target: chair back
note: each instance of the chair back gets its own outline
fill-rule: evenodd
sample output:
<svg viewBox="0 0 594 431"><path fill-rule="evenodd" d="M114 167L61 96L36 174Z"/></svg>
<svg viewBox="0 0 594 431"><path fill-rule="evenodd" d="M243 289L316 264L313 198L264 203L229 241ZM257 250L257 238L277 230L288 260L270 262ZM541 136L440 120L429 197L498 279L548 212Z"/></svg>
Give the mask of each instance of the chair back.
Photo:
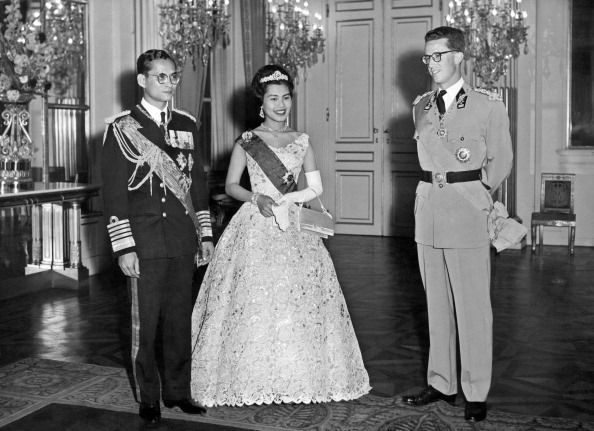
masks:
<svg viewBox="0 0 594 431"><path fill-rule="evenodd" d="M541 180L540 212L553 212L570 214L574 214L574 186L575 174L541 173Z"/></svg>

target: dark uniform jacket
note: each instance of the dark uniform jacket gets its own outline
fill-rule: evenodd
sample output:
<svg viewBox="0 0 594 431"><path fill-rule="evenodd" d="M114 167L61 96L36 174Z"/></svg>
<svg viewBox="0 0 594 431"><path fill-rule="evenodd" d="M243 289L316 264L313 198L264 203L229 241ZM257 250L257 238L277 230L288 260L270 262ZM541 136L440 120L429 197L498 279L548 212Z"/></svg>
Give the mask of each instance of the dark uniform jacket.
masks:
<svg viewBox="0 0 594 431"><path fill-rule="evenodd" d="M186 112L173 110L166 128L167 140L164 132L140 104L129 111L125 111L108 120L104 139L102 165L104 212L106 216L113 252L117 256L133 251L141 258L152 258L173 257L196 253L198 249L198 240L212 241L209 207L209 197L206 177L199 152L196 120ZM160 175L164 167L163 158L170 158L179 169L180 183L191 184L188 192L201 227L197 230L188 210L165 184ZM132 119L139 123L138 136L149 139L160 151L139 153L119 126Z"/></svg>
<svg viewBox="0 0 594 431"><path fill-rule="evenodd" d="M465 83L441 121L436 104L436 91L425 93L413 103L413 116L415 120L417 147L420 165L423 170L434 172L453 172L482 169L482 180L452 183L420 182L417 188L415 206L415 239L417 243L433 246L437 248L470 248L486 246L489 242L487 218L493 203L488 189L495 191L511 171L513 157L508 115L505 106L496 94L474 89Z"/></svg>

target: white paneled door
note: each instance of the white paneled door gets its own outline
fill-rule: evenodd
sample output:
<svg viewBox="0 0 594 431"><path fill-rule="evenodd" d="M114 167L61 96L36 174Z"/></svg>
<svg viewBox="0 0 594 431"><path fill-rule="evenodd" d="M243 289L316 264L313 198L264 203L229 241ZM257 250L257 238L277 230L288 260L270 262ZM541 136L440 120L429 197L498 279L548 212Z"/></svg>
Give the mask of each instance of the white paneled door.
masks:
<svg viewBox="0 0 594 431"><path fill-rule="evenodd" d="M318 154L320 165L331 171L325 174L325 201L333 211L337 225L337 233L371 235L412 235L414 224L413 216L414 190L418 181L418 166L413 131L411 108L415 96L429 89L428 77L420 58L423 53L423 37L427 30L439 24L439 0L362 0L358 1L327 0L327 38L326 65L329 77L323 88L316 88L315 83L308 84L308 93L320 98L318 91L327 93L328 107L326 117L328 127L326 145Z"/></svg>

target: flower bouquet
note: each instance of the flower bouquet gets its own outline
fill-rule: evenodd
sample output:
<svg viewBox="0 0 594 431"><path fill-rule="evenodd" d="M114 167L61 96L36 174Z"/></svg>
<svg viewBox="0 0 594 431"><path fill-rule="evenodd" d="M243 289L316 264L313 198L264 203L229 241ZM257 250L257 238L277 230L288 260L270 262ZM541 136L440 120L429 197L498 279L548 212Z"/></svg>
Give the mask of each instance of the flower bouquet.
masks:
<svg viewBox="0 0 594 431"><path fill-rule="evenodd" d="M40 8L31 10L23 17L20 0L11 0L6 6L4 19L0 26L0 102L5 106L2 113L3 125L0 129L0 179L2 183L9 182L16 184L25 181L31 181L31 164L32 142L28 129L30 116L27 110L28 102L38 95L46 99L50 91L55 95L64 95L76 79L82 67L84 51L83 12L80 6L68 0L47 0L40 3Z"/></svg>
<svg viewBox="0 0 594 431"><path fill-rule="evenodd" d="M46 95L50 89L56 94L63 94L71 85L81 61L84 47L82 20L77 15L78 9L68 1L54 0L44 2L41 10L30 11L26 18L21 14L20 0L12 0L5 8L5 17L0 34L0 100L19 103L28 101L35 95Z"/></svg>

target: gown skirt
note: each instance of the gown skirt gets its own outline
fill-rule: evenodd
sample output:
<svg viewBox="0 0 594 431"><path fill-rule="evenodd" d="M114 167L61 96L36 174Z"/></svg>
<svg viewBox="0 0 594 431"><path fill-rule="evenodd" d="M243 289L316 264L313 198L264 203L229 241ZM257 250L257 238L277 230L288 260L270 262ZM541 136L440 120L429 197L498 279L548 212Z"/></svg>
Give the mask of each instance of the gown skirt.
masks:
<svg viewBox="0 0 594 431"><path fill-rule="evenodd" d="M295 204L289 211L290 226L283 232L274 221L261 215L256 205L247 202L240 207L218 241L213 258L207 269L193 310L192 325L191 395L193 399L209 407L221 405L236 406L257 404L326 402L356 399L370 391L369 378L364 366L359 346L331 258L321 238L311 233L297 230Z"/></svg>

